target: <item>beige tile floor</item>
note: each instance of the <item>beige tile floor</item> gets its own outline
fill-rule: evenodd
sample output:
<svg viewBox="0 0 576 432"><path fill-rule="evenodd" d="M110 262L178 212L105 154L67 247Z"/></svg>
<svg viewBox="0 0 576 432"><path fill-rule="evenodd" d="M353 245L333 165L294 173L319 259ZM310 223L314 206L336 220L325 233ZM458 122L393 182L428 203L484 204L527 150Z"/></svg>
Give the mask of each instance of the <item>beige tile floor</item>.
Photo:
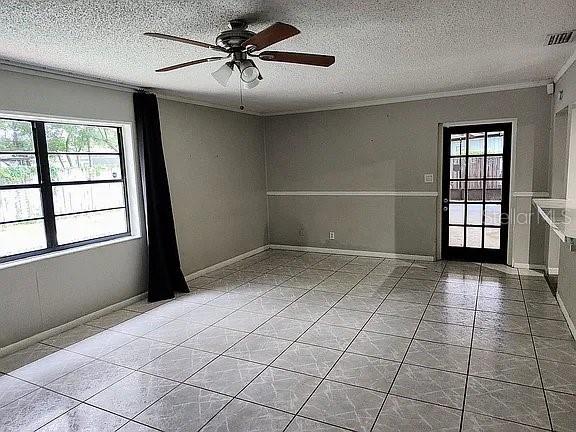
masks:
<svg viewBox="0 0 576 432"><path fill-rule="evenodd" d="M0 359L0 431L232 431L499 431L576 430L576 344L553 295L540 275L503 266L450 262L424 262L296 252L268 251L191 281L191 292L171 301L149 304L145 300Z"/></svg>

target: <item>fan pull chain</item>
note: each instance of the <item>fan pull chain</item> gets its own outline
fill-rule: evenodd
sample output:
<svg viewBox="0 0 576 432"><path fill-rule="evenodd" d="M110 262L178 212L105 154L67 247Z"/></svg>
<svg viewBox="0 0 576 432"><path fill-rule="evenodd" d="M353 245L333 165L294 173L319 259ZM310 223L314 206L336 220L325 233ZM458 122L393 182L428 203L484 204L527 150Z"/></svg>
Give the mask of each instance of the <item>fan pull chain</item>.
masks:
<svg viewBox="0 0 576 432"><path fill-rule="evenodd" d="M244 110L243 97L243 90L242 81L240 78L239 82L240 96L240 110Z"/></svg>

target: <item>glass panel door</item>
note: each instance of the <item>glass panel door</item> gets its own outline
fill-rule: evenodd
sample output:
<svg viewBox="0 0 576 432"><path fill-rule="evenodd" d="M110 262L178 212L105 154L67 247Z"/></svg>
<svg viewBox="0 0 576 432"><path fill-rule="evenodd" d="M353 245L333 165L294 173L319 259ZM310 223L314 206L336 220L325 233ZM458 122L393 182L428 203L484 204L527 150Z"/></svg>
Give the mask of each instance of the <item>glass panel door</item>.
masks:
<svg viewBox="0 0 576 432"><path fill-rule="evenodd" d="M443 229L442 246L443 258L505 263L507 248L507 223L509 192L511 123L452 127L444 129L444 141L442 223Z"/></svg>

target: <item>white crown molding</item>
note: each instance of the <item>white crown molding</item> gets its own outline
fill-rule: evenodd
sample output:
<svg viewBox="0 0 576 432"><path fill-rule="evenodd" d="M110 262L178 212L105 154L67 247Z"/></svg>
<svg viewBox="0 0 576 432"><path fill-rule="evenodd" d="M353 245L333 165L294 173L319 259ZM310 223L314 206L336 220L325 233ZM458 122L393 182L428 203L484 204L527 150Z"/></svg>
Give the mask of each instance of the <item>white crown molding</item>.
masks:
<svg viewBox="0 0 576 432"><path fill-rule="evenodd" d="M269 247L274 250L285 250L322 253L346 255L364 256L368 257L385 258L390 258L425 261L435 261L435 257L430 255L417 255L368 251L356 250L336 249L319 247L297 246L289 245L271 244Z"/></svg>
<svg viewBox="0 0 576 432"><path fill-rule="evenodd" d="M157 97L161 99L184 103L211 108L234 112L261 117L263 114L259 112L244 109L243 111L239 108L226 106L204 102L198 101L188 97L171 94L160 90L153 89L149 89L149 91L153 92Z"/></svg>
<svg viewBox="0 0 576 432"><path fill-rule="evenodd" d="M516 191L518 192L513 192L513 197L523 197L542 198L548 198L549 196L549 192L543 191Z"/></svg>
<svg viewBox="0 0 576 432"><path fill-rule="evenodd" d="M556 75L553 80L554 83L557 83L566 72L572 65L576 60L576 49L572 55L571 55L560 69Z"/></svg>
<svg viewBox="0 0 576 432"><path fill-rule="evenodd" d="M267 196L393 196L416 197L437 197L439 192L415 191L268 191Z"/></svg>
<svg viewBox="0 0 576 432"><path fill-rule="evenodd" d="M45 67L15 62L5 59L0 59L0 70L2 70L53 79L81 84L94 86L119 91L134 92L144 88L115 81L102 79Z"/></svg>
<svg viewBox="0 0 576 432"><path fill-rule="evenodd" d="M63 81L103 88L111 90L127 92L132 93L138 91L148 91L154 93L158 98L190 104L229 111L253 115L261 116L261 113L245 110L241 110L238 108L225 106L198 101L186 96L171 95L165 91L159 89L142 87L135 85L93 77L45 67L15 62L4 59L0 59L0 70L2 70Z"/></svg>
<svg viewBox="0 0 576 432"><path fill-rule="evenodd" d="M0 70L4 70L72 82L120 91L131 92L143 90L152 92L160 98L201 106L258 116L279 116L283 115L324 111L372 106L439 98L477 94L492 92L512 90L543 86L549 83L553 80L544 80L502 85L466 89L442 92L421 94L399 97L356 102L354 103L320 107L309 109L268 113L246 110L240 110L239 108L198 101L184 95L170 94L164 90L139 86L55 69L41 66L22 63L0 58ZM564 73L576 58L576 52L563 67L560 71ZM561 76L560 72L554 81Z"/></svg>
<svg viewBox="0 0 576 432"><path fill-rule="evenodd" d="M501 85L465 89L441 92L429 93L406 96L390 98L379 99L368 101L361 101L353 103L334 105L322 107L299 110L269 113L262 114L263 116L268 117L325 111L374 106L431 99L459 96L469 95L493 92L514 90L521 89L544 86L551 83L551 79L543 80Z"/></svg>

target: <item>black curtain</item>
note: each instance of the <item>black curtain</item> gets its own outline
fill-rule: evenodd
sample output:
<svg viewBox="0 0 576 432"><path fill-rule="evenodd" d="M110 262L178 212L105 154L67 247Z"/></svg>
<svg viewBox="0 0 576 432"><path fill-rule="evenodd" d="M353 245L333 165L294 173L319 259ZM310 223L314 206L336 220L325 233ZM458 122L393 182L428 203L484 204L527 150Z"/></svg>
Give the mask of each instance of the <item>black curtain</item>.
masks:
<svg viewBox="0 0 576 432"><path fill-rule="evenodd" d="M177 246L171 202L162 144L159 115L156 95L147 93L139 92L133 96L137 138L146 215L148 243L148 300L151 302L173 298L175 292L189 292L188 288L181 269Z"/></svg>

